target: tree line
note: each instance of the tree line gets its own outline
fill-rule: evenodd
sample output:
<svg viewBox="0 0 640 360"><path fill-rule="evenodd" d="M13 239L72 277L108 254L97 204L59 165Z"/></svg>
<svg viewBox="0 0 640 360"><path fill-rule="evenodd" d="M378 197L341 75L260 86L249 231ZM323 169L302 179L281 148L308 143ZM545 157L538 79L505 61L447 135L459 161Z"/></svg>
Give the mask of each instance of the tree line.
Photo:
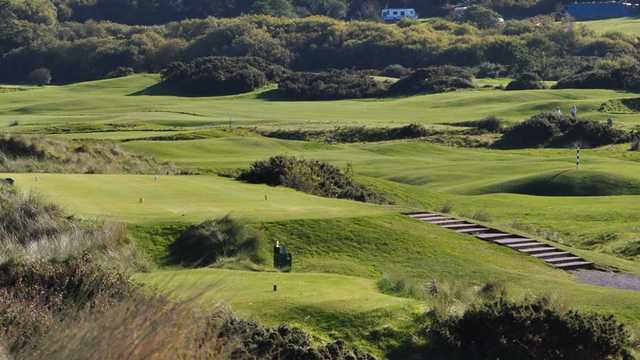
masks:
<svg viewBox="0 0 640 360"><path fill-rule="evenodd" d="M298 17L313 15L321 15L341 19L376 19L380 17L381 10L386 7L415 8L421 17L444 16L460 1L448 0L394 0L390 1L376 0L198 0L32 0L25 2L9 0L26 13L45 10L47 17L56 18L59 22L70 21L83 22L89 20L101 20L134 25L152 25L194 18L219 17L236 17L244 15L264 15ZM526 17L558 11L564 0L481 0L474 3L497 11L506 17Z"/></svg>
<svg viewBox="0 0 640 360"><path fill-rule="evenodd" d="M313 71L333 69L382 69L394 64L413 69L439 65L452 65L488 69L490 73L505 75L532 72L547 80L559 79L605 59L620 59L631 61L638 56L638 45L634 38L620 34L597 34L568 22L557 22L551 18L537 18L533 20L511 20L500 26L482 29L471 24L432 19L422 22L408 21L392 24L367 21L344 21L323 17L290 18L263 16L247 16L230 19L207 18L183 20L155 26L126 25L106 21L60 22L53 15L56 10L37 0L17 6L9 0L0 0L0 82L24 82L35 69L44 68L50 70L53 83L65 83L105 78L119 68L130 68L136 72L159 72L174 61L189 62L196 58L210 56L252 56L297 71Z"/></svg>

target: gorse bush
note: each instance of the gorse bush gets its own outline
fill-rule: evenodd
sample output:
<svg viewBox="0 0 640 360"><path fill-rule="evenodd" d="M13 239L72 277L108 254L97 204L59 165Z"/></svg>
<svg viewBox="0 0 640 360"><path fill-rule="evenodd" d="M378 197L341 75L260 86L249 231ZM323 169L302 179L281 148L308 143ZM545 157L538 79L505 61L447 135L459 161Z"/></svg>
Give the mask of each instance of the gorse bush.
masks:
<svg viewBox="0 0 640 360"><path fill-rule="evenodd" d="M432 133L422 125L414 124L397 127L341 127L329 130L304 130L300 129L292 130L261 131L260 134L264 136L269 137L292 140L318 140L330 143L344 143L365 142L384 141L404 139L413 139L427 136Z"/></svg>
<svg viewBox="0 0 640 360"><path fill-rule="evenodd" d="M258 261L257 251L260 238L258 234L251 231L245 223L227 216L217 219L209 220L197 225L187 228L169 248L171 261L175 263L190 266L207 266L223 258L244 255Z"/></svg>
<svg viewBox="0 0 640 360"><path fill-rule="evenodd" d="M503 124L503 120L495 116L489 116L482 119L478 120L459 122L452 125L460 126L471 127L484 131L492 133L498 133L502 131L504 126Z"/></svg>
<svg viewBox="0 0 640 360"><path fill-rule="evenodd" d="M485 7L478 5L473 5L467 7L463 14L459 19L459 21L472 23L479 28L484 29L492 28L496 27L501 24L500 20L502 19L500 15L494 11Z"/></svg>
<svg viewBox="0 0 640 360"><path fill-rule="evenodd" d="M467 88L473 88L472 73L468 70L453 66L436 66L417 70L409 76L401 79L390 87L389 93L393 95L409 95L423 93L435 93Z"/></svg>
<svg viewBox="0 0 640 360"><path fill-rule="evenodd" d="M280 80L278 84L278 92L282 98L296 100L326 100L359 98L379 97L385 94L386 88L381 82L377 81L367 74L349 71L339 70L319 73L292 73Z"/></svg>
<svg viewBox="0 0 640 360"><path fill-rule="evenodd" d="M249 169L245 170L239 175L238 179L252 183L260 183L275 186L284 186L312 194L326 197L348 199L359 201L381 203L386 202L383 196L354 181L351 171L344 172L330 164L316 160L307 160L284 156L274 156L267 160L254 162Z"/></svg>
<svg viewBox="0 0 640 360"><path fill-rule="evenodd" d="M492 300L473 305L461 315L434 316L431 323L425 330L424 335L432 349L432 353L445 355L449 359L614 359L625 359L629 356L630 336L624 326L611 316L595 314L584 314L573 310L567 311L555 308L548 299L542 298L517 302L500 297L496 300Z"/></svg>
<svg viewBox="0 0 640 360"><path fill-rule="evenodd" d="M537 74L533 73L525 73L520 75L506 86L505 90L528 90L535 89L533 90L541 89L545 89L546 87L541 78Z"/></svg>
<svg viewBox="0 0 640 360"><path fill-rule="evenodd" d="M610 89L634 91L640 91L640 65L636 61L631 63L620 63L609 66L603 66L593 69L588 68L584 70L559 80L555 87L560 89L573 88Z"/></svg>
<svg viewBox="0 0 640 360"><path fill-rule="evenodd" d="M183 94L194 95L223 95L247 92L263 86L270 80L275 80L281 76L284 70L255 57L204 57L196 59L189 63L175 62L166 67L161 73L163 82Z"/></svg>
<svg viewBox="0 0 640 360"><path fill-rule="evenodd" d="M577 143L584 147L593 147L628 141L629 135L623 131L612 127L607 124L588 120L577 119L554 113L540 113L523 122L513 126L505 131L503 136L493 146L497 148L518 148L551 146L552 147L561 147L572 146Z"/></svg>
<svg viewBox="0 0 640 360"><path fill-rule="evenodd" d="M124 173L147 174L174 174L180 171L171 164L158 162L152 158L125 151L116 145L104 142L98 143L64 141L48 137L38 136L34 137L11 135L0 136L0 171L11 172L96 173Z"/></svg>

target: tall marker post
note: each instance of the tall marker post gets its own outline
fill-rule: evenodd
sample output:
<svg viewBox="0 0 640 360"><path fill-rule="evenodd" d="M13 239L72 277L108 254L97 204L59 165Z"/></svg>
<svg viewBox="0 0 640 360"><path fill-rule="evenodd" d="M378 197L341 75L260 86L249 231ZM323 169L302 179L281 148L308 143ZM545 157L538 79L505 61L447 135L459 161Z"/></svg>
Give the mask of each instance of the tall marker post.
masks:
<svg viewBox="0 0 640 360"><path fill-rule="evenodd" d="M580 165L580 145L576 145L576 168L578 169Z"/></svg>

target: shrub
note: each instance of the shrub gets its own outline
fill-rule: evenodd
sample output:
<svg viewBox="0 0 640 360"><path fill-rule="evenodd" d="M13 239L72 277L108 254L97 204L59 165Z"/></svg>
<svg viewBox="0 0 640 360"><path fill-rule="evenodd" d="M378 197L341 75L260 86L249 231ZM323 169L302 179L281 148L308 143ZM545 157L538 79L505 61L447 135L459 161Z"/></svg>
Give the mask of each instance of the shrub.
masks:
<svg viewBox="0 0 640 360"><path fill-rule="evenodd" d="M574 119L557 113L541 113L506 130L503 136L493 146L499 148L518 148L548 146L557 147L572 146L576 143L580 143L582 147L594 147L627 141L630 137L625 132L603 123L580 119Z"/></svg>
<svg viewBox="0 0 640 360"><path fill-rule="evenodd" d="M382 70L381 74L384 76L390 77L401 78L407 76L411 73L411 70L401 65L397 64L393 64L386 67Z"/></svg>
<svg viewBox="0 0 640 360"><path fill-rule="evenodd" d="M422 125L414 124L393 128L385 127L379 128L357 127L340 127L330 130L301 130L303 129L288 130L263 131L259 133L264 136L290 140L318 140L325 141L329 143L345 143L362 142L385 141L401 139L413 139L428 136L431 132Z"/></svg>
<svg viewBox="0 0 640 360"><path fill-rule="evenodd" d="M537 74L533 73L524 73L519 76L508 84L504 90L523 90L538 89L542 89L546 88L545 84L543 83L541 78Z"/></svg>
<svg viewBox="0 0 640 360"><path fill-rule="evenodd" d="M497 300L487 302L471 307L462 315L436 316L432 324L426 331L425 335L435 352L447 354L447 358L456 359L620 359L629 355L630 336L625 327L612 316L596 314L583 314L573 310L565 311L555 309L547 298L518 302L513 302L502 297Z"/></svg>
<svg viewBox="0 0 640 360"><path fill-rule="evenodd" d="M169 247L171 260L175 263L190 266L206 266L226 257L232 257L241 254L255 256L259 240L257 234L251 232L245 224L227 215L221 218L206 221L200 224L192 226L185 230L175 242Z"/></svg>
<svg viewBox="0 0 640 360"><path fill-rule="evenodd" d="M253 321L248 321L235 318L230 318L223 323L218 333L218 339L223 339L227 342L239 341L240 345L233 352L231 358L238 359L278 359L287 360L306 359L329 360L347 359L360 360L375 360L373 356L356 348L351 348L341 339L315 348L309 335L300 329L282 325L276 328L266 328Z"/></svg>
<svg viewBox="0 0 640 360"><path fill-rule="evenodd" d="M381 203L386 201L383 196L354 181L350 170L344 173L336 167L325 162L314 160L306 160L281 155L272 157L268 160L254 162L249 169L245 170L239 175L238 179L252 183L261 183L273 186L281 185L312 194L322 196L334 198L352 199L357 201Z"/></svg>
<svg viewBox="0 0 640 360"><path fill-rule="evenodd" d="M30 82L35 85L42 86L47 85L51 83L52 77L51 73L48 69L44 68L39 68L34 70L30 73L28 77Z"/></svg>
<svg viewBox="0 0 640 360"><path fill-rule="evenodd" d="M508 71L504 65L486 62L481 64L478 67L476 71L476 77L481 78L498 78L505 77L509 75Z"/></svg>
<svg viewBox="0 0 640 360"><path fill-rule="evenodd" d="M527 120L512 127L506 131L502 137L495 145L497 147L521 147L521 148L542 146L547 144L556 136L560 133L557 124L563 116L550 113L544 113L536 115Z"/></svg>
<svg viewBox="0 0 640 360"><path fill-rule="evenodd" d="M488 116L480 120L468 121L456 123L454 125L458 126L473 127L487 132L496 133L503 131L503 121L495 116Z"/></svg>
<svg viewBox="0 0 640 360"><path fill-rule="evenodd" d="M223 95L247 92L263 86L270 80L275 80L284 70L261 59L252 57L240 57L236 58L226 57L204 57L196 59L189 63L175 62L166 67L161 73L164 83L184 94L201 96L208 95Z"/></svg>
<svg viewBox="0 0 640 360"><path fill-rule="evenodd" d="M130 67L119 67L114 70L108 73L105 77L106 78L115 78L129 76L134 74L136 72Z"/></svg>
<svg viewBox="0 0 640 360"><path fill-rule="evenodd" d="M560 79L555 87L560 89L571 88L617 89L622 90L636 91L640 90L640 65L637 63L629 64L614 64L613 66L590 69L576 73L570 76Z"/></svg>
<svg viewBox="0 0 640 360"><path fill-rule="evenodd" d="M640 136L638 136L637 134L633 136L630 146L629 150L632 151L640 151Z"/></svg>
<svg viewBox="0 0 640 360"><path fill-rule="evenodd" d="M470 71L462 68L451 66L439 66L415 70L413 74L401 79L390 87L389 93L393 95L409 95L423 93L435 93L467 88L474 88Z"/></svg>
<svg viewBox="0 0 640 360"><path fill-rule="evenodd" d="M320 73L293 73L281 80L278 84L278 91L281 96L286 99L299 100L325 100L378 97L382 96L386 90L385 85L366 74L356 72L340 70Z"/></svg>
<svg viewBox="0 0 640 360"><path fill-rule="evenodd" d="M393 128L377 128L355 127L344 127L336 129L328 135L326 141L344 143L363 142L384 141L402 139L412 139L424 137L430 134L429 132L424 126L416 124L409 124L411 125Z"/></svg>
<svg viewBox="0 0 640 360"><path fill-rule="evenodd" d="M478 5L472 5L467 7L462 16L460 20L464 22L469 22L482 29L492 28L496 27L500 24L502 19L500 15L494 11L485 7Z"/></svg>

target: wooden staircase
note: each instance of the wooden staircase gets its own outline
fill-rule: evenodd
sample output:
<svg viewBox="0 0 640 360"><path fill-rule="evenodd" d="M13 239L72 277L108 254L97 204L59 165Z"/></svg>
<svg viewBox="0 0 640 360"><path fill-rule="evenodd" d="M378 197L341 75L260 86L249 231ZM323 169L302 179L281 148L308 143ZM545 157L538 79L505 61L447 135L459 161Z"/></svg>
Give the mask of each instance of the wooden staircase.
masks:
<svg viewBox="0 0 640 360"><path fill-rule="evenodd" d="M551 245L518 235L504 232L477 224L467 220L458 219L450 216L431 212L418 212L405 214L415 219L442 227L461 234L465 234L474 236L479 239L491 242L501 246L505 246L528 255L542 260L551 266L564 270L592 269L595 264L571 253L557 248Z"/></svg>

